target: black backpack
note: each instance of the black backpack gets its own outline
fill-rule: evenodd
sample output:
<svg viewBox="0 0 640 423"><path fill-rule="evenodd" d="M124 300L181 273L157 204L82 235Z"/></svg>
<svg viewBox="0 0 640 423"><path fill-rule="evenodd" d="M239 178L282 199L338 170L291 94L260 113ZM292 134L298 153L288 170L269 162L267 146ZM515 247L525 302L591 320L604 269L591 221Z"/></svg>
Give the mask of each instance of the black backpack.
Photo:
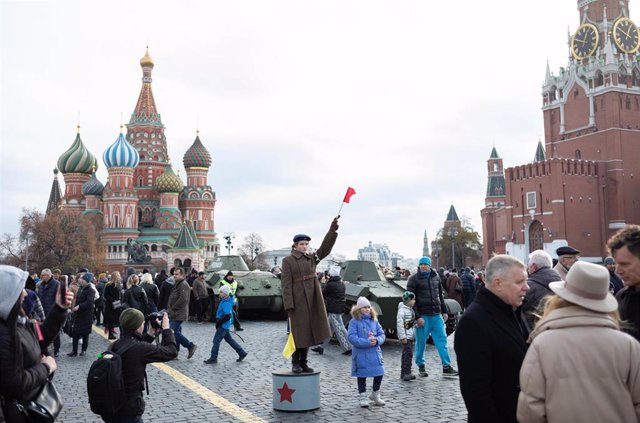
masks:
<svg viewBox="0 0 640 423"><path fill-rule="evenodd" d="M126 402L127 399L125 391L122 370L122 361L121 357L125 352L137 343L133 341L115 351L110 349L100 354L96 360L91 365L87 378L87 389L91 411L96 414L101 415L115 415Z"/></svg>

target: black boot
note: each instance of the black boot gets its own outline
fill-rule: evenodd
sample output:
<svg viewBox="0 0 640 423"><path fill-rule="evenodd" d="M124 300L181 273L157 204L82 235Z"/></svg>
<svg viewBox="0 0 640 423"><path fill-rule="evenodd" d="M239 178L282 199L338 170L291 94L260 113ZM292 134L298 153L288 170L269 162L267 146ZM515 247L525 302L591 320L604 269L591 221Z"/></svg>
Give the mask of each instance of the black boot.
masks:
<svg viewBox="0 0 640 423"><path fill-rule="evenodd" d="M295 373L302 373L303 370L301 366L300 353L298 349L296 349L292 355L292 372Z"/></svg>
<svg viewBox="0 0 640 423"><path fill-rule="evenodd" d="M312 373L314 372L313 368L308 367L307 362L308 348L302 348L298 351L300 351L300 364L303 372L306 373Z"/></svg>

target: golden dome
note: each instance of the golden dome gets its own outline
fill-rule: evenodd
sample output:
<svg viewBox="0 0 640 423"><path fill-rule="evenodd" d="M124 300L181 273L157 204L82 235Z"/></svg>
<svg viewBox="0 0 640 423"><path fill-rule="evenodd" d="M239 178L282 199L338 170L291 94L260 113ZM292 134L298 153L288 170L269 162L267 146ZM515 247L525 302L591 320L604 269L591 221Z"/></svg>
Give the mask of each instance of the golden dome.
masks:
<svg viewBox="0 0 640 423"><path fill-rule="evenodd" d="M154 65L154 63L152 59L149 55L148 50L148 46L144 56L142 57L140 61L140 65L144 67L144 66L148 66L153 67Z"/></svg>

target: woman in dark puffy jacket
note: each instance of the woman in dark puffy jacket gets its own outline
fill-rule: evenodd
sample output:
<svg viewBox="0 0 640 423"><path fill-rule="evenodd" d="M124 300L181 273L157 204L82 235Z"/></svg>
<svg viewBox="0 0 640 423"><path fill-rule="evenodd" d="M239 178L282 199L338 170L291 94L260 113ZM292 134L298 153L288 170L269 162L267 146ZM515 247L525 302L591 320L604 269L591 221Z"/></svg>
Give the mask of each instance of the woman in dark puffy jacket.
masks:
<svg viewBox="0 0 640 423"><path fill-rule="evenodd" d="M120 272L114 270L109 281L105 286L104 293L105 304L104 315L105 333L108 333L108 338L111 340L116 339L115 332L115 328L119 326L119 319L122 309L120 306L121 302L122 280Z"/></svg>
<svg viewBox="0 0 640 423"><path fill-rule="evenodd" d="M148 314L152 312L158 311L159 293L160 295L158 286L154 284L153 279L150 273L146 273L142 275L141 280L140 287L144 290L148 300L147 307L144 313Z"/></svg>
<svg viewBox="0 0 640 423"><path fill-rule="evenodd" d="M39 342L36 336L36 323L27 319L22 307L26 293L24 288L28 273L12 266L0 265L0 394L4 399L2 413L7 422L21 423L31 421L19 410L18 403L24 404L34 398L50 376L57 368L55 359L47 354L47 347L58 334L66 316L66 308L71 305L73 294L67 290L65 306L60 305L59 291L56 295L55 305L51 309L45 320L39 327L42 333L43 341Z"/></svg>
<svg viewBox="0 0 640 423"><path fill-rule="evenodd" d="M88 347L89 337L92 329L94 305L96 294L96 290L90 282L95 278L92 273L87 272L80 278L79 282L80 288L79 288L75 305L72 310L74 315L74 320L71 330L72 342L72 351L66 355L73 357L78 356L78 345L81 338L82 340L82 349L80 353L81 357L85 355Z"/></svg>
<svg viewBox="0 0 640 423"><path fill-rule="evenodd" d="M137 275L133 274L127 279L127 289L123 296L123 302L130 307L135 308L145 315L148 305L148 299L146 294L143 288L139 284L139 279Z"/></svg>

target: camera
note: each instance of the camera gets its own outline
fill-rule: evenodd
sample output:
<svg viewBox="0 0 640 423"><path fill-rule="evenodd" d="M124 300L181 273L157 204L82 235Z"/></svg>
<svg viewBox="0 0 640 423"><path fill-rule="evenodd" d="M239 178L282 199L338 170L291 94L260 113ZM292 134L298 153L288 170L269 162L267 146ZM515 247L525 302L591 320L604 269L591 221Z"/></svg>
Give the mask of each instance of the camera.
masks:
<svg viewBox="0 0 640 423"><path fill-rule="evenodd" d="M145 318L146 322L150 324L154 329L157 329L161 328L161 322L166 311L167 310L160 310L162 311L158 311L147 314Z"/></svg>

